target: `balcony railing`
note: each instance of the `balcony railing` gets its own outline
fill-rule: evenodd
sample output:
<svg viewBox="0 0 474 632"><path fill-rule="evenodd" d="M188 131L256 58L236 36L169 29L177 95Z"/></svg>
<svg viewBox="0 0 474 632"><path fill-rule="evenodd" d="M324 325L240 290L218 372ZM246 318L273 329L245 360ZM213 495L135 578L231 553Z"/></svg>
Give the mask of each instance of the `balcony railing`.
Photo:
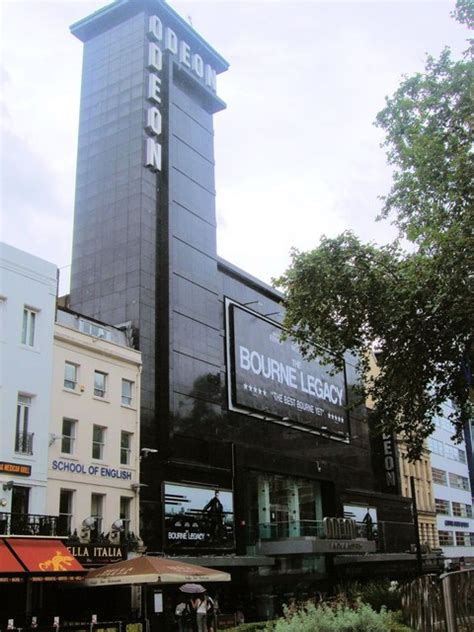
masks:
<svg viewBox="0 0 474 632"><path fill-rule="evenodd" d="M29 514L0 512L0 535L16 535L39 536L67 536L69 532L68 516L56 516Z"/></svg>
<svg viewBox="0 0 474 632"><path fill-rule="evenodd" d="M368 524L361 522L355 523L355 529L348 539L355 538L375 541L378 552L400 552L409 551L415 540L414 524L410 523L380 521L376 523ZM246 528L246 544L252 546L259 542L263 542L288 538L307 537L313 537L323 539L330 537L327 532L324 521L302 520L304 521L292 521L261 523ZM345 536L342 532L338 539L344 540Z"/></svg>
<svg viewBox="0 0 474 632"><path fill-rule="evenodd" d="M22 432L17 432L15 440L15 452L22 454L33 455L33 443L34 433Z"/></svg>

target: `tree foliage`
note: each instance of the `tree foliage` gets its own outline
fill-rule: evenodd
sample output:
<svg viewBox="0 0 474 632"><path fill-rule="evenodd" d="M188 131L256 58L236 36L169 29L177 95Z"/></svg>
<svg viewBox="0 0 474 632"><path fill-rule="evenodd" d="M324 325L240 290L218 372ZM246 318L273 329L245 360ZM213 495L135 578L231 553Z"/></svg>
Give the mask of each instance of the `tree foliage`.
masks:
<svg viewBox="0 0 474 632"><path fill-rule="evenodd" d="M402 433L406 438L409 458L415 459L421 454L424 439L434 430L433 416L441 413L441 405L450 399L453 406L452 418L458 439L471 413L469 390L473 349L474 212L473 89L474 64L471 47L462 60L453 61L447 48L438 59L428 57L424 72L405 79L377 117L376 124L384 130L388 162L393 167L393 183L379 218L391 218L399 232L399 239L385 247L362 243L353 233L346 232L335 238L322 237L318 247L310 252L293 251L290 268L274 282L285 291L287 309L284 323L309 358L321 352L313 344L319 344L335 353L338 363L348 351L360 358L360 368L365 377L362 396L373 400L373 418L380 429ZM463 0L457 4L457 19L472 26L473 0ZM375 342L378 352L378 375L370 374L370 355ZM402 248L402 237L412 243L408 249Z"/></svg>

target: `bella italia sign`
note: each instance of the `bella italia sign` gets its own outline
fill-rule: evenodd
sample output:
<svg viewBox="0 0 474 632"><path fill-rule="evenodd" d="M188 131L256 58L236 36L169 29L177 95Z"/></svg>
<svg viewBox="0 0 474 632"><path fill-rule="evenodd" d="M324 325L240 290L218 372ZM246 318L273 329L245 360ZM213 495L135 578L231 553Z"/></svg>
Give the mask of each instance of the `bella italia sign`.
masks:
<svg viewBox="0 0 474 632"><path fill-rule="evenodd" d="M93 464L86 465L79 462L73 462L62 460L53 460L51 466L52 470L60 472L70 472L68 473L96 476L112 479L128 480L132 480L132 471Z"/></svg>
<svg viewBox="0 0 474 632"><path fill-rule="evenodd" d="M77 544L75 543L66 545L71 554L84 566L100 566L104 564L117 562L125 560L127 557L127 551L125 546Z"/></svg>

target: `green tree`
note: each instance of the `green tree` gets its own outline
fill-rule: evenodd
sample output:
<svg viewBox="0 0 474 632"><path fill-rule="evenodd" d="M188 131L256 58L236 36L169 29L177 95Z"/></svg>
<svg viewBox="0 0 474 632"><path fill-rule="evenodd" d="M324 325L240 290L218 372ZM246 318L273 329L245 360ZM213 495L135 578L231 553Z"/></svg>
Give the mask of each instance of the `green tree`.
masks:
<svg viewBox="0 0 474 632"><path fill-rule="evenodd" d="M438 59L428 57L424 72L405 79L377 117L376 124L384 130L388 162L393 168L393 183L378 219L391 218L399 232L399 239L383 247L363 243L352 233L346 232L333 239L323 237L318 247L310 252L293 251L290 268L274 283L283 289L286 299L285 325L309 358L321 353L314 343L331 350L340 366L345 353L350 352L358 356L362 375L361 396L373 400L373 419L380 430L402 433L406 437L409 458L417 459L423 449L423 441L434 430L433 415L441 413L441 404L450 399L455 408L451 416L459 439L472 410L469 395L473 351L474 275L474 216L473 85L474 67L472 45L461 60L453 61L447 48ZM457 3L456 18L472 28L474 8L473 0L462 0ZM370 357L374 342L377 347L378 375L370 374ZM402 247L403 239L412 242L407 250Z"/></svg>

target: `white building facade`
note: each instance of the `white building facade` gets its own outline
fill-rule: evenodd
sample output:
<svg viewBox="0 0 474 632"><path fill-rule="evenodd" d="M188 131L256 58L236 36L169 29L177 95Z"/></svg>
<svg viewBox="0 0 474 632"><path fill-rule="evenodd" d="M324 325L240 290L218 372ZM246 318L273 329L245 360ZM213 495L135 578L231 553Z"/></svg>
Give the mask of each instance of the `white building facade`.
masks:
<svg viewBox="0 0 474 632"><path fill-rule="evenodd" d="M11 528L21 531L27 529L28 515L46 514L47 467L49 426L51 414L51 391L53 352L53 334L56 298L57 267L51 263L5 244L0 243L0 409L1 417L0 448L0 510L4 533ZM7 520L13 520L19 524L7 525Z"/></svg>
<svg viewBox="0 0 474 632"><path fill-rule="evenodd" d="M138 534L139 486L139 428L141 353L129 347L125 332L66 310L58 309L54 335L53 405L49 439L48 512L59 516L61 528L71 534L75 534L83 542L99 540L109 533L109 540L123 540L123 536L131 533Z"/></svg>
<svg viewBox="0 0 474 632"><path fill-rule="evenodd" d="M458 563L461 557L467 562L474 562L474 523L472 503L472 494L470 485L465 442L456 444L451 441L453 430L452 426L447 419L450 411L449 405L444 405L443 410L444 415L435 419L436 430L428 440L428 446L431 452L432 476L439 542L446 558Z"/></svg>

